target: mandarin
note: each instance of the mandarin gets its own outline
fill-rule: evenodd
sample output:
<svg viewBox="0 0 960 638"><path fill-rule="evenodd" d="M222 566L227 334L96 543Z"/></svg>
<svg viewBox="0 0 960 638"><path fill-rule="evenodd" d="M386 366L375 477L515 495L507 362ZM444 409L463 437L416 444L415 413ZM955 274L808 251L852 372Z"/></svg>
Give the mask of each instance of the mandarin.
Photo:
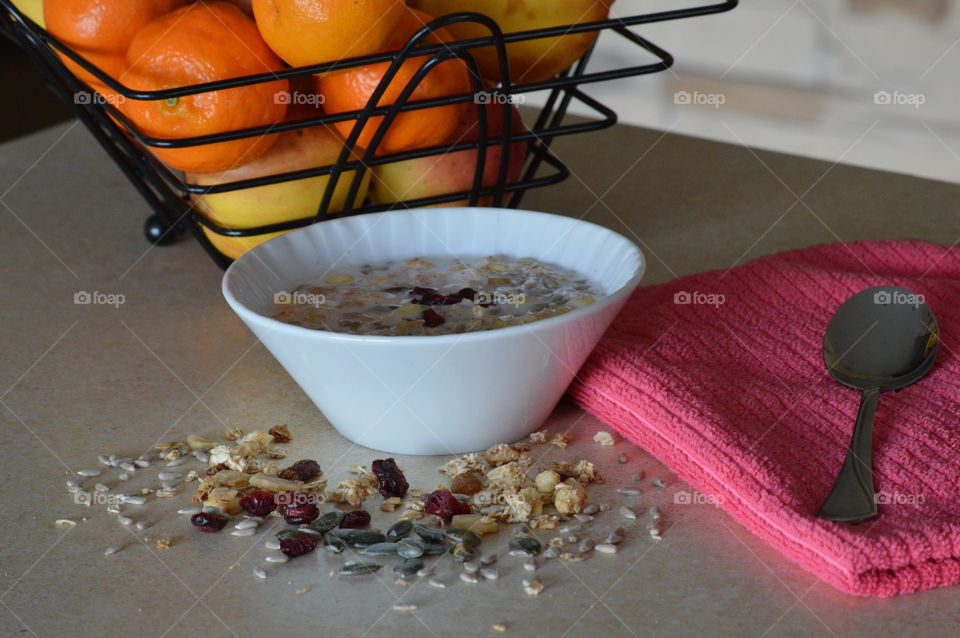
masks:
<svg viewBox="0 0 960 638"><path fill-rule="evenodd" d="M284 67L262 39L253 21L233 4L217 0L191 4L151 22L139 31L127 51L128 68L125 72L125 82L134 89L148 91L161 90L279 70ZM290 86L285 79L164 100L148 101L126 100L120 109L148 136L172 139L219 133L283 122L286 110L285 96ZM223 171L252 160L267 150L275 140L276 135L262 135L229 141L182 148L153 148L153 152L174 169L193 172Z"/></svg>

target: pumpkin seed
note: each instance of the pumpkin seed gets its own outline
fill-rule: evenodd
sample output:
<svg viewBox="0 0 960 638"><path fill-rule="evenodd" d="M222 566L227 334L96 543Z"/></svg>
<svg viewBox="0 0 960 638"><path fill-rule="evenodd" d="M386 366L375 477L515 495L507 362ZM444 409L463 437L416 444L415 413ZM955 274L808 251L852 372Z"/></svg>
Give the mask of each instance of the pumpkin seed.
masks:
<svg viewBox="0 0 960 638"><path fill-rule="evenodd" d="M412 533L414 525L411 520L403 520L396 523L389 528L386 535L389 540L396 541L407 537Z"/></svg>
<svg viewBox="0 0 960 638"><path fill-rule="evenodd" d="M338 574L348 576L363 575L367 575L375 573L381 569L382 565L376 563L356 562L347 562L337 572Z"/></svg>
<svg viewBox="0 0 960 638"><path fill-rule="evenodd" d="M336 528L342 520L345 514L340 511L334 511L325 514L307 525L311 529L321 534L325 534Z"/></svg>
<svg viewBox="0 0 960 638"><path fill-rule="evenodd" d="M514 537L509 543L509 547L513 550L519 550L531 555L538 555L542 550L542 544L537 540L533 538L519 536L521 537Z"/></svg>
<svg viewBox="0 0 960 638"><path fill-rule="evenodd" d="M447 539L446 533L440 529L431 527L421 524L414 524L414 531L424 540L436 543L441 543L446 541Z"/></svg>
<svg viewBox="0 0 960 638"><path fill-rule="evenodd" d="M438 543L422 542L421 544L424 550L422 555L427 556L441 555L447 552L447 546L442 543Z"/></svg>
<svg viewBox="0 0 960 638"><path fill-rule="evenodd" d="M408 558L395 565L393 569L394 573L403 578L410 577L417 574L420 570L424 568L424 561L419 558Z"/></svg>

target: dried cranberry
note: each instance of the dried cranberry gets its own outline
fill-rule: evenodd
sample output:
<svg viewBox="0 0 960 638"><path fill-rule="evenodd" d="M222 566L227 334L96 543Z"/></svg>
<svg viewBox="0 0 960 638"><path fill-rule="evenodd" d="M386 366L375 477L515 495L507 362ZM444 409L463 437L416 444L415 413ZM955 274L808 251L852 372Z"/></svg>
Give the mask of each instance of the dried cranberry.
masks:
<svg viewBox="0 0 960 638"><path fill-rule="evenodd" d="M280 550L289 557L296 557L314 551L318 544L318 537L310 534L302 533L298 535L287 535L279 539Z"/></svg>
<svg viewBox="0 0 960 638"><path fill-rule="evenodd" d="M421 316L426 327L431 328L436 327L445 323L445 318L434 310L429 307L422 312Z"/></svg>
<svg viewBox="0 0 960 638"><path fill-rule="evenodd" d="M370 514L364 510L355 510L346 514L341 521L339 525L340 528L349 529L358 529L366 527L370 524L371 520Z"/></svg>
<svg viewBox="0 0 960 638"><path fill-rule="evenodd" d="M297 480L306 482L316 477L322 473L321 466L315 460L299 460L289 467L278 473L277 477L288 480Z"/></svg>
<svg viewBox="0 0 960 638"><path fill-rule="evenodd" d="M319 516L319 510L315 501L315 497L311 494L294 492L286 492L279 497L280 504L278 508L285 521L290 524L302 524L311 522Z"/></svg>
<svg viewBox="0 0 960 638"><path fill-rule="evenodd" d="M455 294L463 300L467 300L474 301L478 292L471 288L463 288Z"/></svg>
<svg viewBox="0 0 960 638"><path fill-rule="evenodd" d="M411 290L411 294L415 296L413 302L422 305L451 305L459 303L462 299L458 294L452 294L448 295L441 293L435 289L422 287L417 286Z"/></svg>
<svg viewBox="0 0 960 638"><path fill-rule="evenodd" d="M210 512L201 512L191 516L191 523L203 532L210 533L216 533L222 530L228 522L228 518L226 516Z"/></svg>
<svg viewBox="0 0 960 638"><path fill-rule="evenodd" d="M262 490L254 490L240 499L240 505L251 516L265 517L276 509L276 502L274 493Z"/></svg>
<svg viewBox="0 0 960 638"><path fill-rule="evenodd" d="M409 485L403 473L397 465L393 458L383 459L374 460L372 464L372 471L377 476L379 483L379 492L384 498L397 497L402 497L406 495Z"/></svg>
<svg viewBox="0 0 960 638"><path fill-rule="evenodd" d="M445 522L449 522L454 515L461 514L469 514L471 510L468 504L458 501L449 490L443 489L439 489L428 495L425 504L425 512L440 516Z"/></svg>

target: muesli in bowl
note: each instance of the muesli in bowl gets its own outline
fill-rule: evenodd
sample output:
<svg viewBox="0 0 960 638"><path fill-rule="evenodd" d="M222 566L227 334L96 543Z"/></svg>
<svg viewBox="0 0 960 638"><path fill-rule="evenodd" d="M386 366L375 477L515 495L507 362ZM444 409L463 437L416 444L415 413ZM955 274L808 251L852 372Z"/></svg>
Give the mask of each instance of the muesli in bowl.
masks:
<svg viewBox="0 0 960 638"><path fill-rule="evenodd" d="M321 222L283 235L254 248L235 261L225 274L222 287L227 302L301 387L338 431L359 445L395 453L444 454L473 451L527 436L545 421L578 370L642 277L645 262L638 248L623 236L594 224L566 216L497 208L431 208L360 215ZM547 316L489 326L496 328L456 332L457 319L450 311L473 313L476 307L504 322L515 308L505 303L494 313L476 302L479 294L517 283L491 284L524 259L566 274L572 295ZM471 303L466 287L431 279L398 282L395 303L347 298L352 272L375 276L374 267L404 264L418 258L437 267L488 264ZM381 321L382 329L372 329L375 320L340 315L351 311L343 302L359 302L351 307L371 311L375 306L409 308L413 322L402 324L409 334L392 334L390 323ZM288 315L296 301L337 319L337 325L305 322ZM425 310L435 311L445 322L428 328ZM303 284L323 289L306 293ZM448 325L449 334L431 332ZM372 293L364 288L352 294L363 296ZM294 298L314 293L314 300Z"/></svg>

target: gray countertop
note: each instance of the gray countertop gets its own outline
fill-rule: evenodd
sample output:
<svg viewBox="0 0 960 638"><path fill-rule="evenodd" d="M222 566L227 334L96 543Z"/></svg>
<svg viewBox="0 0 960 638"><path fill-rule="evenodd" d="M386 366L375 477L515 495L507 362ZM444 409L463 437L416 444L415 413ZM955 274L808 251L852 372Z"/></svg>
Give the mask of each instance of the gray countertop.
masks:
<svg viewBox="0 0 960 638"><path fill-rule="evenodd" d="M0 634L48 636L259 636L270 635L411 636L490 636L492 623L503 622L511 636L941 636L960 631L960 588L947 588L889 600L856 598L840 593L781 557L712 505L673 505L673 494L684 487L658 462L624 441L601 449L590 440L602 425L573 406L561 403L547 425L550 432L570 431L575 441L568 450L552 449L551 458L592 458L608 478L590 499L617 505L625 498L614 493L638 468L671 484L661 491L644 482L639 507L660 505L664 513L664 540L654 543L637 524L619 554L571 564L545 561L538 573L546 589L538 599L522 595L520 560L502 556L500 582L471 585L458 582L446 561L437 573L450 583L446 590L394 586L392 576L349 581L328 575L339 560L318 553L269 570L267 581L255 579L251 570L264 562L266 530L251 538L197 534L175 510L189 501L189 490L172 499L127 509L133 517L157 521L146 532L124 528L103 507L75 505L63 486L71 471L97 466L97 454L137 455L156 441L197 433L215 436L227 425L248 431L286 422L294 434L295 456L315 456L333 481L347 477L349 464L370 462L376 455L341 438L221 300L219 271L193 240L150 250L140 232L148 207L82 127L71 122L0 146L0 263L5 274L0 296L0 378L4 491L0 583ZM645 284L741 262L763 254L838 240L916 237L952 245L960 236L956 212L958 186L621 126L598 134L557 140L556 151L575 173L564 185L528 194L525 207L583 217L628 235L643 247L650 265ZM439 481L439 456L398 458L414 485L431 487ZM78 291L122 294L120 307L73 304ZM598 530L622 524L614 508L594 522ZM400 598L419 607L414 615L400 616L389 609ZM144 537L171 537L173 547L160 553ZM150 468L133 477L129 485L147 485ZM54 526L59 517L81 521L74 529ZM102 553L110 544L123 548L111 557Z"/></svg>

